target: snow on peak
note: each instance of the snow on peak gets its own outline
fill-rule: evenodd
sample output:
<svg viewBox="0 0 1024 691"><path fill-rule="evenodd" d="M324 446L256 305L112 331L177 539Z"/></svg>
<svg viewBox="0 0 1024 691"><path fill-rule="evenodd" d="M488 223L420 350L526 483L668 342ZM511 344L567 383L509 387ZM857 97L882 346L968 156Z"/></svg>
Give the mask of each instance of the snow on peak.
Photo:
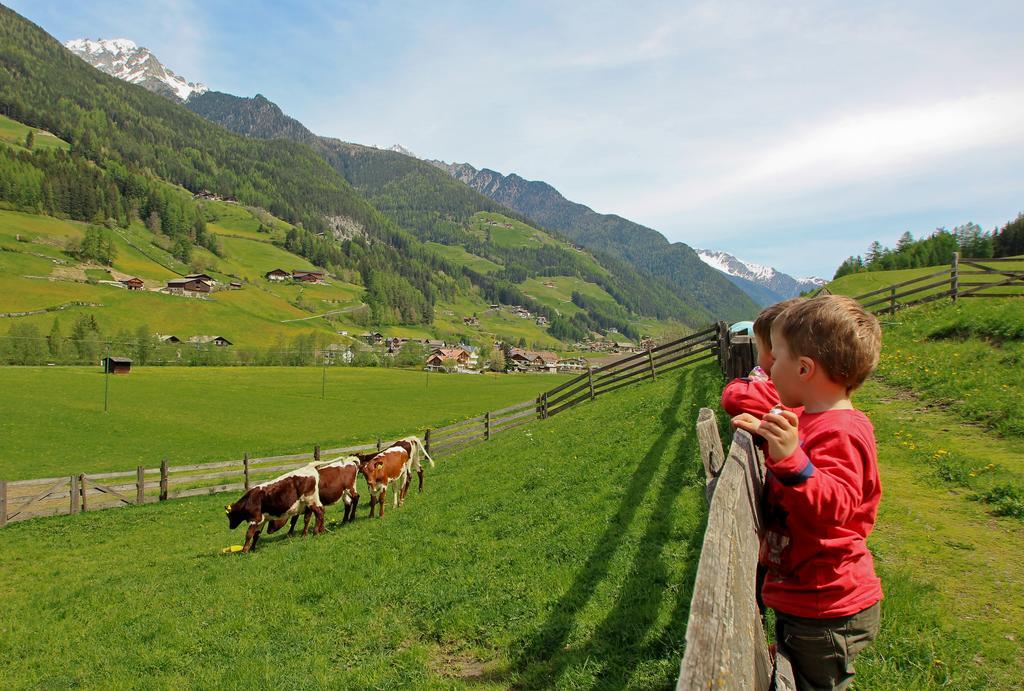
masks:
<svg viewBox="0 0 1024 691"><path fill-rule="evenodd" d="M190 82L168 69L147 49L128 39L119 38L115 39L73 39L66 42L65 46L91 65L112 76L144 87L161 95L170 95L183 101L194 93L203 93L209 89L203 84Z"/></svg>
<svg viewBox="0 0 1024 691"><path fill-rule="evenodd" d="M387 150L395 152L414 158L416 158L415 154L409 150L399 144L395 144L388 148Z"/></svg>
<svg viewBox="0 0 1024 691"><path fill-rule="evenodd" d="M816 277L794 278L769 266L740 259L722 251L704 250L696 250L700 259L713 268L729 275L744 279L768 289L774 293L781 299L793 297L813 288L822 285L827 281Z"/></svg>
<svg viewBox="0 0 1024 691"><path fill-rule="evenodd" d="M106 52L106 53L117 54L133 52L138 50L138 46L132 41L128 39L119 38L117 39L98 39L94 41L89 39L75 39L67 41L64 46L75 52L84 52L95 55Z"/></svg>

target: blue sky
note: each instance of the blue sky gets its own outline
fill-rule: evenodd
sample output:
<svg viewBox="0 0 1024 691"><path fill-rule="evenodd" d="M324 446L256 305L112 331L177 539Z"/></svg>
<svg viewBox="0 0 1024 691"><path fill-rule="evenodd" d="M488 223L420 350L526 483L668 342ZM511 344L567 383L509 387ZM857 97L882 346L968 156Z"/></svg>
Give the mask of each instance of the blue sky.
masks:
<svg viewBox="0 0 1024 691"><path fill-rule="evenodd" d="M904 230L919 235L972 220L991 230L1024 210L1024 2L705 2L691 3L515 2L504 5L474 2L247 2L167 0L109 1L7 0L8 4L58 38L128 38L150 49L172 70L212 88L247 97L260 92L319 134L382 147L398 142L422 157L464 162L551 183L571 200L642 223L691 246L719 249L799 275L830 275L844 257L863 252L874 238L892 246Z"/></svg>

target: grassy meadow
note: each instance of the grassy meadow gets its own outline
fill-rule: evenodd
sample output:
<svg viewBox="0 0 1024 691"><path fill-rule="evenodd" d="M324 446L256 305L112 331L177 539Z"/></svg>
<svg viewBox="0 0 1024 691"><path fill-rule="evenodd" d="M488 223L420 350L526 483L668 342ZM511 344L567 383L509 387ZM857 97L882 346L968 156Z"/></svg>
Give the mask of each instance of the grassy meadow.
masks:
<svg viewBox="0 0 1024 691"><path fill-rule="evenodd" d="M315 538L269 538L250 556L220 556L220 549L243 538L227 530L222 495L12 524L0 536L0 622L0 687L148 687L539 688L666 688L677 676L705 514L703 476L692 428L698 408L716 401L721 382L715 367L706 365L633 387L552 418L501 435L427 468L426 489L380 520L367 521L362 503L357 521ZM341 514L335 506L327 514L335 522Z"/></svg>
<svg viewBox="0 0 1024 691"><path fill-rule="evenodd" d="M103 411L105 377L98 367L4 367L0 369L0 386L6 393L0 405L0 477L9 480L61 475L73 472L98 472L157 466L166 457L173 466L239 458L244 453L261 456L309 451L317 442L325 448L370 442L379 437L388 440L527 400L567 379L569 375L450 375L393 369L336 367L324 371L319 368L283 367L136 367L129 376L109 376L109 413Z"/></svg>

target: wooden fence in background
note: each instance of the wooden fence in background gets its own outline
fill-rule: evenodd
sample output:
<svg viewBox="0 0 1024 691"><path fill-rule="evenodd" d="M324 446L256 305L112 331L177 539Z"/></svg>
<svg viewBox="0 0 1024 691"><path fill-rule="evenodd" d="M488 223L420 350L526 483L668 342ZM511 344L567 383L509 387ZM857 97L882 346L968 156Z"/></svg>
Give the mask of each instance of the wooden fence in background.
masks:
<svg viewBox="0 0 1024 691"><path fill-rule="evenodd" d="M62 477L0 482L0 525L29 518L135 505L191 496L241 491L257 483L324 457L330 457L382 448L379 438L375 444L366 444L290 455L241 459L191 465L171 466L166 459L157 467L139 467L131 471L71 475ZM478 415L443 427L426 429L423 438L426 449L432 456L450 454L536 420L543 420L579 404L637 382L652 380L677 368L716 357L722 348L742 347L743 338L731 337L725 324L721 322L701 331L586 372L530 400Z"/></svg>
<svg viewBox="0 0 1024 691"><path fill-rule="evenodd" d="M1024 296L1024 258L960 258L958 253L954 253L949 267L905 281L864 293L853 297L866 309L876 314L891 314L907 306L918 305L944 298L955 300L962 298L999 298Z"/></svg>

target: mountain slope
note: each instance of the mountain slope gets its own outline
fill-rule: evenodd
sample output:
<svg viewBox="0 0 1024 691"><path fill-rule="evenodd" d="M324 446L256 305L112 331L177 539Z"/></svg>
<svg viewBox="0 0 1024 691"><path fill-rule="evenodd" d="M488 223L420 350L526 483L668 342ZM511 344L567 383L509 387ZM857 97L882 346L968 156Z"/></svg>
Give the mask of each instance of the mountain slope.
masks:
<svg viewBox="0 0 1024 691"><path fill-rule="evenodd" d="M437 166L464 183L547 228L559 231L574 243L619 257L661 279L695 304L722 318L747 318L758 309L754 302L725 278L705 265L690 247L682 243L670 243L657 231L615 215L597 213L588 207L565 199L555 188L544 182L526 180L515 174L505 175L489 169L478 170L469 164L448 164L441 161L431 161Z"/></svg>
<svg viewBox="0 0 1024 691"><path fill-rule="evenodd" d="M481 247L466 229L474 215L483 212L498 212L528 221L504 206L454 179L438 168L414 157L406 150L384 150L315 135L297 121L284 114L279 107L261 96L245 98L213 91L191 96L185 106L240 134L261 139L287 138L308 143L317 151L379 210L403 227L411 229L420 239L460 247L503 264L529 262L533 272L546 272L554 259L548 256L546 267L538 258L510 257L503 255L487 256L496 249ZM690 286L673 285L611 254L596 250L593 258L609 271L603 276L587 275L587 280L596 281L621 305L637 313L662 319L671 318L693 326L701 325L719 316L704 305ZM516 274L507 277L520 284L523 276Z"/></svg>

